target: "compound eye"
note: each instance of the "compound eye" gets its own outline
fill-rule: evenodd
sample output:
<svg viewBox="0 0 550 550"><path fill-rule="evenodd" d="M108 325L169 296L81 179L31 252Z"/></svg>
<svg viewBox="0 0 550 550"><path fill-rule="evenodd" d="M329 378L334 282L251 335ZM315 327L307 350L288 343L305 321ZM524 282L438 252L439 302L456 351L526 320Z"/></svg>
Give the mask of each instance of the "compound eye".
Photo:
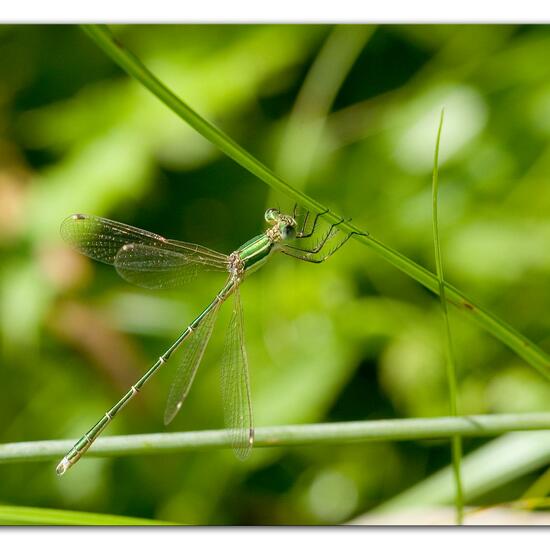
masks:
<svg viewBox="0 0 550 550"><path fill-rule="evenodd" d="M272 224L278 220L280 214L279 210L274 208L269 208L271 209L266 210L264 217L265 217L266 222L270 223Z"/></svg>
<svg viewBox="0 0 550 550"><path fill-rule="evenodd" d="M283 240L287 240L292 239L294 238L296 233L295 228L295 227L289 224L286 224L282 226L281 231L281 236Z"/></svg>

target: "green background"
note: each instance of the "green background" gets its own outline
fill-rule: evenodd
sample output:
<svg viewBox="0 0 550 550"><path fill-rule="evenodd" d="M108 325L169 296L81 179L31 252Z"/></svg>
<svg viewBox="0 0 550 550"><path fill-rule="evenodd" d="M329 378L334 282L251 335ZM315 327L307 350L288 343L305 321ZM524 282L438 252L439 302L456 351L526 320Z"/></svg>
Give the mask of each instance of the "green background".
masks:
<svg viewBox="0 0 550 550"><path fill-rule="evenodd" d="M115 26L116 36L176 93L287 180L420 264L434 271L431 217L431 167L440 109L446 108L441 151L440 228L446 279L550 352L548 305L549 301L550 169L550 28L543 26L180 26ZM112 268L94 263L66 248L59 237L60 222L74 211L101 215L174 238L198 243L228 253L264 229L263 211L272 205L290 211L293 205L218 152L139 85L130 79L75 26L2 26L0 40L0 443L78 437L127 389L210 300L224 280L210 275L181 291L148 292L123 282ZM325 264L312 266L280 255L245 282L242 292L256 426L449 414L441 308L436 297L365 249L351 242ZM448 440L257 450L242 464L227 450L82 461L62 479L56 478L54 462L0 465L0 503L125 515L191 524L338 524L373 509L450 464ZM451 309L451 321L459 374L459 413L474 414L550 410L549 384L505 347ZM196 430L222 427L219 368L229 311L223 312L186 405L168 430ZM175 365L171 362L109 428L109 435L164 431L162 412ZM536 467L477 496L470 504L489 505L517 500L545 470ZM475 452L486 440L464 440L465 453Z"/></svg>

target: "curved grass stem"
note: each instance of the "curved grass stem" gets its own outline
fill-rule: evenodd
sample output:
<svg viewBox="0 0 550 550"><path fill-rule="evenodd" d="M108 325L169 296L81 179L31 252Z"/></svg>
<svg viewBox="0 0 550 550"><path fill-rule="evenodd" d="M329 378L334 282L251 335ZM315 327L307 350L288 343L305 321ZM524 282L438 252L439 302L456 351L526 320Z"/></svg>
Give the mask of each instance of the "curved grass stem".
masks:
<svg viewBox="0 0 550 550"><path fill-rule="evenodd" d="M103 25L84 25L83 29L118 65L147 88L170 109L223 152L272 188L284 194L307 209L316 213L326 212L323 218L328 222L335 223L343 219L337 214L328 210L325 206L303 192L289 185L217 127L203 118L177 96L142 64L140 60L118 42L107 27ZM459 290L445 282L446 301L458 307L480 326L486 330L510 348L546 378L550 381L550 357L531 341L498 317L476 304ZM365 235L362 230L350 222L344 222L339 225L339 230L347 234L354 233L353 238L362 244L367 246L392 265L436 294L440 294L440 285L437 276L400 253L369 235Z"/></svg>

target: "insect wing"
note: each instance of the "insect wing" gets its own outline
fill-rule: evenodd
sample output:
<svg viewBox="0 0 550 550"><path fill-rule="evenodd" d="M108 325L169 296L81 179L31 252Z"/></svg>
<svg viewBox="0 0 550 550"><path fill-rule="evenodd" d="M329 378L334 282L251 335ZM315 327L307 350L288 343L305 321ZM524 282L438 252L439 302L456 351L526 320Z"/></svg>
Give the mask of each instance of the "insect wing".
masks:
<svg viewBox="0 0 550 550"><path fill-rule="evenodd" d="M217 316L220 305L219 303L212 307L210 311L206 313L187 339L183 341L180 348L183 355L180 360L180 364L176 372L175 378L171 386L168 397L164 417L164 421L166 425L172 421L179 411L184 401L188 394L205 351L211 335Z"/></svg>
<svg viewBox="0 0 550 550"><path fill-rule="evenodd" d="M238 287L234 292L234 307L226 339L221 375L222 394L224 410L224 418L226 427L230 432L231 443L236 456L243 460L247 458L252 449L254 434L248 364L244 340L242 307Z"/></svg>

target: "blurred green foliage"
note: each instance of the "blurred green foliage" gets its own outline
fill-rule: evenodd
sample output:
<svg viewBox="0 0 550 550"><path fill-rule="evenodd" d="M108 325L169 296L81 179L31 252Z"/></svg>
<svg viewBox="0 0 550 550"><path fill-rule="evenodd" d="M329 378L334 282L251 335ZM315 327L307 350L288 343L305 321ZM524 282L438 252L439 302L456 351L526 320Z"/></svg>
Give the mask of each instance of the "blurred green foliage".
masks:
<svg viewBox="0 0 550 550"><path fill-rule="evenodd" d="M402 253L434 270L431 219L431 168L439 111L445 107L440 174L440 228L446 278L549 351L550 260L545 246L550 236L550 145L550 29L545 26L383 26L376 28L313 26L179 26L115 26L115 32L171 89L278 172ZM178 292L150 292L128 286L114 271L67 250L57 234L61 220L75 211L102 215L175 238L229 252L263 229L263 212L267 206L293 207L211 146L114 65L78 28L71 26L3 26L0 35L0 442L79 437L121 394L209 301L222 282L213 276ZM247 281L242 290L256 425L448 414L440 304L435 297L367 251L351 243L321 267L278 257ZM442 441L368 444L320 448L257 449L246 463L237 462L230 451L191 452L179 455L84 460L62 480L55 477L54 464L3 465L0 471L0 502L21 506L62 508L200 524L331 523L346 521L386 501L449 463L449 444ZM548 410L550 387L506 348L450 310L459 374L459 412L466 414ZM228 315L222 316L187 402L169 430L195 430L222 426L218 367ZM114 423L109 433L161 432L164 401L175 365L170 364ZM536 479L537 470L500 491L498 499L515 500ZM332 85L333 99L315 102ZM315 86L304 86L317 63ZM466 453L484 443L465 440Z"/></svg>

